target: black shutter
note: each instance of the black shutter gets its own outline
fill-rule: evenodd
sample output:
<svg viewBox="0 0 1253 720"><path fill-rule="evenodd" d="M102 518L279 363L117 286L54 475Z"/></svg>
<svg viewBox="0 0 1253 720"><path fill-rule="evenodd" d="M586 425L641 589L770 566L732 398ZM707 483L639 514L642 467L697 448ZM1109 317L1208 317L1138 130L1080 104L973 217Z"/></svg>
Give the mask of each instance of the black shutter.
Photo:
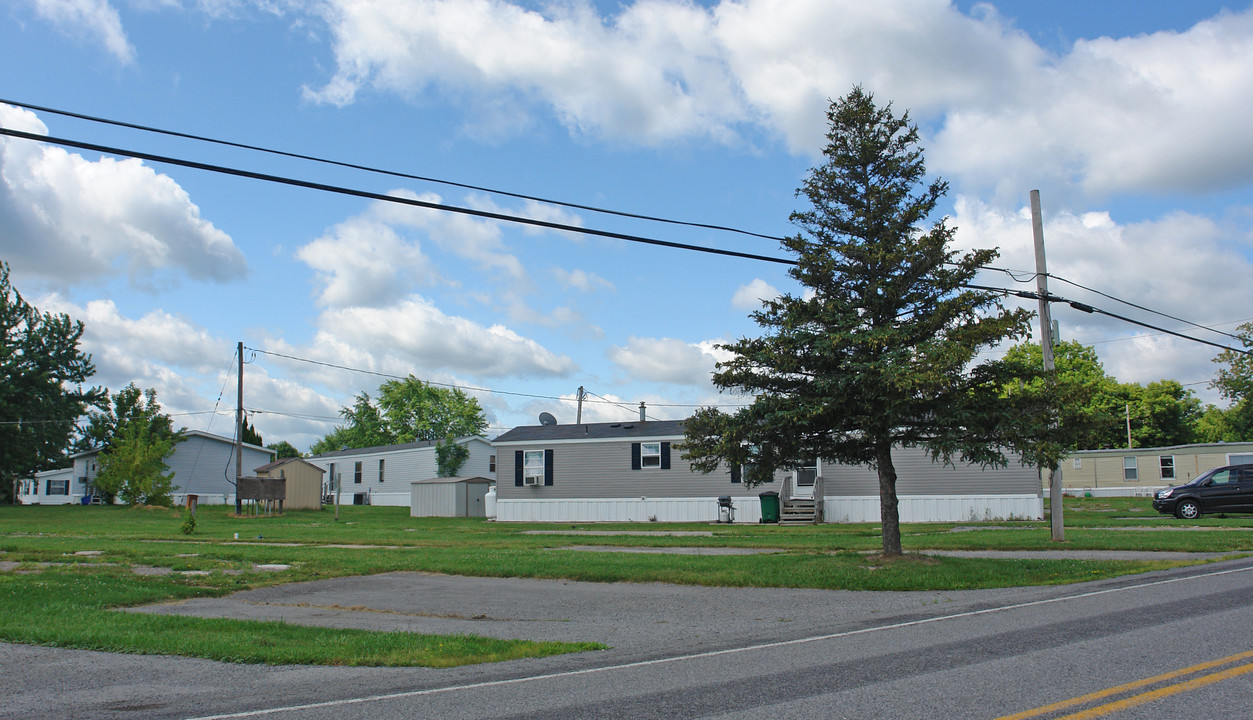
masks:
<svg viewBox="0 0 1253 720"><path fill-rule="evenodd" d="M631 443L631 470L641 470L641 443Z"/></svg>
<svg viewBox="0 0 1253 720"><path fill-rule="evenodd" d="M522 450L517 450L515 453L515 486L519 487L523 486L524 464L524 454Z"/></svg>
<svg viewBox="0 0 1253 720"><path fill-rule="evenodd" d="M661 469L670 469L671 465L670 454L670 442L661 442L661 456L660 460L661 464Z"/></svg>
<svg viewBox="0 0 1253 720"><path fill-rule="evenodd" d="M741 467L737 464L731 466L731 483L741 483Z"/></svg>
<svg viewBox="0 0 1253 720"><path fill-rule="evenodd" d="M544 480L544 486L553 486L553 461L554 451L551 449L546 449L544 452L545 463Z"/></svg>

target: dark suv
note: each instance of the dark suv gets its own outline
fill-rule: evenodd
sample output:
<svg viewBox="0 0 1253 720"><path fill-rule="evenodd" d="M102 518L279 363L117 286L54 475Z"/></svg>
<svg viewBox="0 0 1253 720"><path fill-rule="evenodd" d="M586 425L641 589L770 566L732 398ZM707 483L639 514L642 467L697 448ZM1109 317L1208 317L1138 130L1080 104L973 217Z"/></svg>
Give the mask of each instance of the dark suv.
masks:
<svg viewBox="0 0 1253 720"><path fill-rule="evenodd" d="M1181 519L1195 519L1206 513L1253 513L1253 464L1219 467L1206 472L1184 485L1167 488L1157 492L1154 497L1153 507L1161 513L1172 514Z"/></svg>

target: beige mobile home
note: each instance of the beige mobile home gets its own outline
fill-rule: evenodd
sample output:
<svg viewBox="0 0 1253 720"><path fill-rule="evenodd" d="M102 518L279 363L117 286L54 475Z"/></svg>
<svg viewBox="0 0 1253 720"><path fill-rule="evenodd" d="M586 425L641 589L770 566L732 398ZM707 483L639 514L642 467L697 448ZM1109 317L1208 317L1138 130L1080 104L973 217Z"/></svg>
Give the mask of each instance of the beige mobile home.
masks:
<svg viewBox="0 0 1253 720"><path fill-rule="evenodd" d="M1062 463L1063 486L1066 492L1100 495L1147 495L1163 487L1182 484L1210 469L1234 464L1253 463L1253 442L1247 443L1222 443L1181 445L1168 447L1079 451L1070 454Z"/></svg>

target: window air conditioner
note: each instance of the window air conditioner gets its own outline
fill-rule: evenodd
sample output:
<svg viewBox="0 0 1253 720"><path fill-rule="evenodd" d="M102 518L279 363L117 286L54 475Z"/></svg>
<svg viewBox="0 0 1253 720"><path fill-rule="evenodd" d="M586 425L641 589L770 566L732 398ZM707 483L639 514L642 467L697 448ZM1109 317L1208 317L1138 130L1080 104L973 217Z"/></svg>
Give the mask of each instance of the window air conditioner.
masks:
<svg viewBox="0 0 1253 720"><path fill-rule="evenodd" d="M526 476L523 480L524 486L538 486L542 484L542 479L538 476Z"/></svg>

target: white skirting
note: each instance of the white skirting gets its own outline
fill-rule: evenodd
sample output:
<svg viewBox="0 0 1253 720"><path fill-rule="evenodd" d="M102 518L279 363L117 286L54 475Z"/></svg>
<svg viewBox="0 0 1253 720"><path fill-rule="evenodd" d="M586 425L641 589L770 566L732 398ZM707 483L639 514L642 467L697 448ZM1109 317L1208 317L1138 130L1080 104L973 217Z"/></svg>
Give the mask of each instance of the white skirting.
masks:
<svg viewBox="0 0 1253 720"><path fill-rule="evenodd" d="M496 499L497 521L535 522L715 522L720 515L716 497L696 498L618 498L596 499ZM760 500L754 497L733 497L736 522L757 522L760 515Z"/></svg>
<svg viewBox="0 0 1253 720"><path fill-rule="evenodd" d="M696 498L524 499L496 499L497 521L512 522L716 522L720 516L716 498ZM1043 500L1037 495L981 496L903 496L899 498L901 522L971 522L1001 520L1043 520ZM857 523L880 522L878 496L852 497L827 497L823 498L826 522ZM735 522L757 524L761 517L761 500L755 496L732 497Z"/></svg>
<svg viewBox="0 0 1253 720"><path fill-rule="evenodd" d="M970 522L1016 520L1043 520L1043 499L1036 495L1009 495L1005 496L983 495L957 496L899 496L899 508L900 522ZM878 496L826 496L824 506L826 522L849 523L869 523L880 522L880 501Z"/></svg>

